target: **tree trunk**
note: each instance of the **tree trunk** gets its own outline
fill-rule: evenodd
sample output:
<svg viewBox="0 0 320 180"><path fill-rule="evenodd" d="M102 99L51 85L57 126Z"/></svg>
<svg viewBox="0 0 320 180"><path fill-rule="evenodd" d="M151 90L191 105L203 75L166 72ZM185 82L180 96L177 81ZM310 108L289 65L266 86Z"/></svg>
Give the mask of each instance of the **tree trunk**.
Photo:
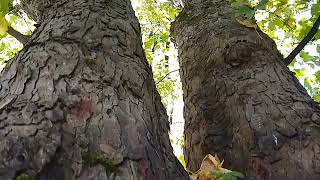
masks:
<svg viewBox="0 0 320 180"><path fill-rule="evenodd" d="M150 66L146 60L141 44L140 28L129 1L122 0L23 0L22 4L28 14L40 24L30 40L16 58L7 65L1 74L0 85L0 180L6 180L13 179L24 180L34 179L45 180L77 179L81 180L130 179L186 179L187 175L173 154L168 135L169 126L166 113L155 87Z"/></svg>
<svg viewBox="0 0 320 180"><path fill-rule="evenodd" d="M234 18L234 13L226 0L201 0L187 3L184 9L177 18L172 27L172 33L179 51L180 72L182 80L185 106L184 112L185 120L185 156L187 168L195 172L199 167L202 159L207 153L216 154L225 159L225 166L229 168L242 171L246 174L247 179L276 180L294 179L301 180L320 179L320 108L310 97L294 76L284 64L274 42L260 31L240 25Z"/></svg>

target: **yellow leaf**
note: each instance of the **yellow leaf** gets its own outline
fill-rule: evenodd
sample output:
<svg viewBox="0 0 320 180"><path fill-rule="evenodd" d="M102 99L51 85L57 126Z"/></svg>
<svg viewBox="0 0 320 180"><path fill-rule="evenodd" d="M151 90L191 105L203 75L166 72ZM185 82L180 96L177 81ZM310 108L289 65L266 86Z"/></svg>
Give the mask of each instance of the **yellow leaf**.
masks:
<svg viewBox="0 0 320 180"><path fill-rule="evenodd" d="M196 174L192 174L188 177L190 177L190 180L197 180L198 179L198 175Z"/></svg>
<svg viewBox="0 0 320 180"><path fill-rule="evenodd" d="M5 19L0 12L0 35L2 36L6 34L8 27L7 23Z"/></svg>
<svg viewBox="0 0 320 180"><path fill-rule="evenodd" d="M291 28L295 28L296 25L294 19L290 19L289 18L288 23Z"/></svg>
<svg viewBox="0 0 320 180"><path fill-rule="evenodd" d="M257 25L254 19L249 19L240 17L236 17L237 22L240 23L240 24L245 26L249 28L257 28Z"/></svg>
<svg viewBox="0 0 320 180"><path fill-rule="evenodd" d="M211 174L213 173L211 172L218 171L224 173L230 172L230 170L223 168L222 167L223 161L221 162L218 157L217 155L213 156L211 154L207 154L202 161L200 169L194 173L191 172L190 179L193 180L221 180L214 178Z"/></svg>

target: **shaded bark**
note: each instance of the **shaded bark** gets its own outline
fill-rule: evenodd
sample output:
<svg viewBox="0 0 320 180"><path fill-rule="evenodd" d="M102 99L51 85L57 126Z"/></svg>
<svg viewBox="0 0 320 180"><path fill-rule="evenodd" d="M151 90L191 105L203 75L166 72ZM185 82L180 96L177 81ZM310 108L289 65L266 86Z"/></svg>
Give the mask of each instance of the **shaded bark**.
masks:
<svg viewBox="0 0 320 180"><path fill-rule="evenodd" d="M320 110L318 105L310 98L305 90L285 65L281 56L272 40L260 31L242 26L235 20L233 11L226 0L200 0L187 3L173 24L171 31L179 51L180 72L182 80L185 106L184 113L185 121L185 156L187 168L193 171L197 170L204 156L209 153L213 154L217 153L219 157L224 158L226 167L244 172L247 179L276 180L293 179L302 180L320 179Z"/></svg>
<svg viewBox="0 0 320 180"><path fill-rule="evenodd" d="M168 135L169 126L166 113L155 87L150 66L146 60L141 44L140 28L129 1L120 0L27 0L22 2L26 12L30 13L37 20L40 25L19 55L7 65L1 74L0 81L0 179L8 180L26 177L46 180L77 179L81 180L98 179L186 179L186 173L173 154Z"/></svg>

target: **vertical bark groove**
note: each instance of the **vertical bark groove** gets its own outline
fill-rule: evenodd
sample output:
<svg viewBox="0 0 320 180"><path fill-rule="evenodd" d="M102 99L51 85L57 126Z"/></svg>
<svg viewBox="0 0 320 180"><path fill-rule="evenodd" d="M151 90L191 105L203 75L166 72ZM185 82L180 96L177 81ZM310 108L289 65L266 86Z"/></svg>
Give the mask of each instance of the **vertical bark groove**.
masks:
<svg viewBox="0 0 320 180"><path fill-rule="evenodd" d="M39 22L40 26L17 57L7 65L1 74L0 81L0 179L13 179L26 174L31 177L38 179L84 179L185 179L187 175L173 154L168 135L169 126L166 113L155 87L150 66L146 60L141 44L140 28L129 1L121 0L58 0L27 0L22 1L26 11Z"/></svg>
<svg viewBox="0 0 320 180"><path fill-rule="evenodd" d="M283 63L283 59L278 51L274 42L262 32L242 26L235 20L233 11L227 1L217 0L201 0L187 3L173 24L171 31L179 51L180 73L181 74L185 105L184 114L186 120L185 127L185 155L187 168L194 171L199 168L202 159L207 153L216 154L225 159L225 165L233 169L243 171L249 179L319 179L320 147L320 108L308 95L306 91Z"/></svg>

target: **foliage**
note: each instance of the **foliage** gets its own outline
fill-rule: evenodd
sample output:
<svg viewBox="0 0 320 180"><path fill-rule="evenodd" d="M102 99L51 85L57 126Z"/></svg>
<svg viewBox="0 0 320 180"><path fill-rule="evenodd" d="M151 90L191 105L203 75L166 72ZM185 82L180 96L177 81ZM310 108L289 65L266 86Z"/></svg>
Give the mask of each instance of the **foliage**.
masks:
<svg viewBox="0 0 320 180"><path fill-rule="evenodd" d="M247 1L243 0L229 0L229 3L230 1L232 7L236 10L236 12L235 16L237 21L241 24L247 27L250 27L257 28L257 24L256 24L254 16L258 10L262 10L266 8L266 2L267 4L268 0L262 0L255 6L254 6Z"/></svg>
<svg viewBox="0 0 320 180"><path fill-rule="evenodd" d="M320 0L314 0L307 1L301 0L251 0L228 0L236 11L236 20L241 24L247 27L251 27L256 28L258 24L260 29L274 39L280 51L286 56L291 52L306 35L309 31L319 15L320 15ZM289 67L293 71L312 97L318 102L320 102L320 94L319 90L320 82L320 77L316 75L320 68L320 31L318 31L312 40L304 49Z"/></svg>
<svg viewBox="0 0 320 180"><path fill-rule="evenodd" d="M3 15L2 14L1 12L0 14L0 36L4 36L6 33L8 29L6 20L5 19Z"/></svg>
<svg viewBox="0 0 320 180"><path fill-rule="evenodd" d="M35 27L33 26L34 22L28 18L26 14L24 12L20 11L14 12L15 11L9 9L9 0L1 0L0 3L0 72L4 63L8 60L14 57L14 55L22 49L22 44L13 37L7 33L7 30L9 26L15 28L13 29L19 30L20 33L27 35L31 35Z"/></svg>
<svg viewBox="0 0 320 180"><path fill-rule="evenodd" d="M15 180L32 180L33 178L29 175L26 173L22 173L16 177Z"/></svg>
<svg viewBox="0 0 320 180"><path fill-rule="evenodd" d="M9 0L1 0L0 3L0 36L4 36L6 33L8 27L7 23L5 19L5 15L8 13L9 9Z"/></svg>
<svg viewBox="0 0 320 180"><path fill-rule="evenodd" d="M174 77L178 77L177 72L169 74L164 80L163 78L169 73L174 70L178 69L176 54L173 43L170 42L170 24L175 18L178 13L178 10L173 8L173 5L171 1L147 0L138 0L134 3L136 14L142 27L142 34L143 44L147 59L151 65L153 70L153 74L157 87L162 99L162 101L166 107L177 97L176 91L173 90L179 87L177 78L171 78Z"/></svg>
<svg viewBox="0 0 320 180"><path fill-rule="evenodd" d="M261 29L276 41L278 47L283 54L288 55L306 35L309 31L319 15L320 15L320 1L318 0L309 1L299 0L290 1L278 0L269 0L265 9L257 12L257 16L261 16L258 21L258 24ZM319 65L320 67L320 32L319 30L312 40L304 49L289 67L294 72L296 72L296 76L305 87L309 93L316 101L320 102L320 94L319 90L320 82L320 77L316 76L316 72L320 70Z"/></svg>
<svg viewBox="0 0 320 180"><path fill-rule="evenodd" d="M109 174L116 171L117 170L117 166L113 164L113 162L112 161L105 158L102 155L98 154L92 154L86 151L87 150L82 150L81 153L82 158L85 163L89 165L93 166L97 164L101 164L105 169L107 174Z"/></svg>
<svg viewBox="0 0 320 180"><path fill-rule="evenodd" d="M225 173L217 171L213 171L211 175L215 177L216 179L231 180L237 180L239 178L244 178L244 175L241 173L237 171L232 171Z"/></svg>
<svg viewBox="0 0 320 180"><path fill-rule="evenodd" d="M232 171L224 168L222 167L223 163L223 161L221 162L218 157L217 155L213 156L209 154L207 155L206 155L201 164L200 169L196 172L194 173L190 172L190 179L193 180L235 180L239 178L244 178L244 175L241 173L236 171Z"/></svg>
<svg viewBox="0 0 320 180"><path fill-rule="evenodd" d="M177 157L177 158L185 169L186 169L186 165L184 157L184 155L182 154Z"/></svg>

